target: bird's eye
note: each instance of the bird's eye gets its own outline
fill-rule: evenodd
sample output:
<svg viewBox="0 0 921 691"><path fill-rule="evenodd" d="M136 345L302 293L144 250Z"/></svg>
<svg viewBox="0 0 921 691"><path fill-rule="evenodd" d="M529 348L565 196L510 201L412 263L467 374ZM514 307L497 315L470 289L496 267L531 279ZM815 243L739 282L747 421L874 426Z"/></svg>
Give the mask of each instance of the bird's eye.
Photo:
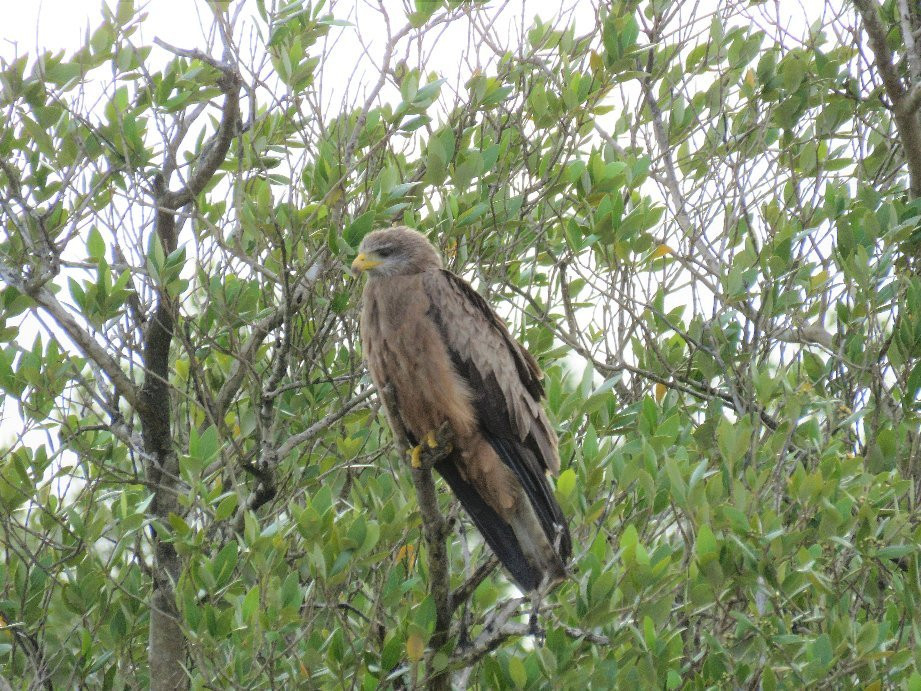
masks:
<svg viewBox="0 0 921 691"><path fill-rule="evenodd" d="M379 257L386 257L391 256L394 252L394 248L390 246L384 246L377 250L376 253Z"/></svg>

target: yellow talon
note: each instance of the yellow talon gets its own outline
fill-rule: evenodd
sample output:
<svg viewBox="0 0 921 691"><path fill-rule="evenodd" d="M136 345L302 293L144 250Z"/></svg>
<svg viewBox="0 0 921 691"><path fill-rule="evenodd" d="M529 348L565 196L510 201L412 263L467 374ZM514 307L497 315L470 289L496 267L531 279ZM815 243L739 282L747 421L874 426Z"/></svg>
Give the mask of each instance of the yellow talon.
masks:
<svg viewBox="0 0 921 691"><path fill-rule="evenodd" d="M412 467L418 469L423 467L422 456L426 448L431 449L435 449L439 447L437 436L435 430L431 430L423 436L421 443L411 449L410 456L410 462Z"/></svg>

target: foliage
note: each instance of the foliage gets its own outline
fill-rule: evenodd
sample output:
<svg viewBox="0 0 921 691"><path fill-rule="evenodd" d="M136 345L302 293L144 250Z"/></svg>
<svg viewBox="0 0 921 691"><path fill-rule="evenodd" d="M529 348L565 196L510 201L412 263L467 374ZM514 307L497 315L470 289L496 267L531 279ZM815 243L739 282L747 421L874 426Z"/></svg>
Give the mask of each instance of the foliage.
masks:
<svg viewBox="0 0 921 691"><path fill-rule="evenodd" d="M0 143L0 386L5 396L0 472L0 671L13 683L120 688L159 683L148 656L154 590L170 592L184 645L190 687L377 687L423 684L447 666L457 682L481 688L921 686L918 493L921 288L913 131L921 86L921 59L911 35L921 22L903 1L803 9L803 35L791 34L765 6L725 2L716 13L670 0L617 0L570 15L536 17L515 47L496 29L509 16L482 3L430 2L354 24L336 3L256 2L254 15L214 2L212 43L197 51L137 43L143 12L119 1L76 53L27 56L2 64ZM577 544L572 577L543 603L544 642L527 635L529 605L519 600L445 490L441 510L457 520L447 548L456 609L447 645L430 650L436 617L417 500L405 459L396 452L361 363L356 321L360 286L345 269L365 232L396 222L420 228L503 314L546 371L547 407L558 428L563 469L555 485ZM359 105L329 105L319 77L333 68L333 40L385 25L388 39L371 45L381 62ZM142 393L158 381L145 342L163 308L176 319L167 342L169 411L166 432L154 430ZM462 79L430 69L441 32L459 29L475 38ZM165 236L163 199L175 202L178 243ZM157 448L175 453L175 477L160 480ZM168 576L171 553L181 567L174 583ZM240 116L230 111L238 85Z"/></svg>

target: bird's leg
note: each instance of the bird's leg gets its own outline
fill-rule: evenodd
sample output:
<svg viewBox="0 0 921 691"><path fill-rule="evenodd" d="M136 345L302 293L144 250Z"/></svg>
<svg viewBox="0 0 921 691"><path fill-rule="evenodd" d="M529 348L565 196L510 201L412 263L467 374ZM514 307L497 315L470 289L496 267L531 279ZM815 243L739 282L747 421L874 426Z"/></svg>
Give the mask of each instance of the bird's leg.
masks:
<svg viewBox="0 0 921 691"><path fill-rule="evenodd" d="M411 448L410 456L410 463L413 468L420 469L428 465L424 461L423 456L426 451L437 449L439 446L437 432L431 429L423 438L421 443Z"/></svg>
<svg viewBox="0 0 921 691"><path fill-rule="evenodd" d="M532 607L531 613L529 619L529 634L535 637L535 644L539 646L543 646L545 639L546 631L539 626L538 619L541 605L544 597L553 589L556 581L548 575L544 577L539 585L530 595Z"/></svg>
<svg viewBox="0 0 921 691"><path fill-rule="evenodd" d="M529 619L529 634L534 636L536 646L543 646L545 638L545 631L540 627L538 618L542 597L540 590L534 590L531 596L532 610Z"/></svg>
<svg viewBox="0 0 921 691"><path fill-rule="evenodd" d="M412 467L418 469L422 468L422 464L421 457L423 449L422 444L414 446L411 450L410 455L410 463Z"/></svg>

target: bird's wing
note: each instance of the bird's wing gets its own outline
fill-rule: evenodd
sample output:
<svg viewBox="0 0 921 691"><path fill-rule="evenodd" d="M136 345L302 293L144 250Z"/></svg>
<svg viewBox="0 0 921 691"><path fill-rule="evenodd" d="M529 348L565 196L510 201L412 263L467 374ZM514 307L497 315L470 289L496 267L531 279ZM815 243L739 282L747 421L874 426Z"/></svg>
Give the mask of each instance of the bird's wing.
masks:
<svg viewBox="0 0 921 691"><path fill-rule="evenodd" d="M437 326L457 372L466 380L474 396L473 404L482 428L499 437L526 443L533 448L542 466L556 473L559 468L555 436L541 404L543 392L540 369L531 354L513 339L505 325L488 304L466 281L446 270L426 273L425 288L430 300L428 315Z"/></svg>
<svg viewBox="0 0 921 691"><path fill-rule="evenodd" d="M512 338L505 325L488 304L466 281L446 270L427 272L424 281L430 304L427 316L436 324L456 371L466 383L472 395L471 403L481 430L503 463L512 470L526 494L551 544L561 531L559 550L565 560L570 552L569 536L565 520L545 476L546 469L558 473L559 465L556 437L540 402L543 393L540 370L532 356Z"/></svg>

